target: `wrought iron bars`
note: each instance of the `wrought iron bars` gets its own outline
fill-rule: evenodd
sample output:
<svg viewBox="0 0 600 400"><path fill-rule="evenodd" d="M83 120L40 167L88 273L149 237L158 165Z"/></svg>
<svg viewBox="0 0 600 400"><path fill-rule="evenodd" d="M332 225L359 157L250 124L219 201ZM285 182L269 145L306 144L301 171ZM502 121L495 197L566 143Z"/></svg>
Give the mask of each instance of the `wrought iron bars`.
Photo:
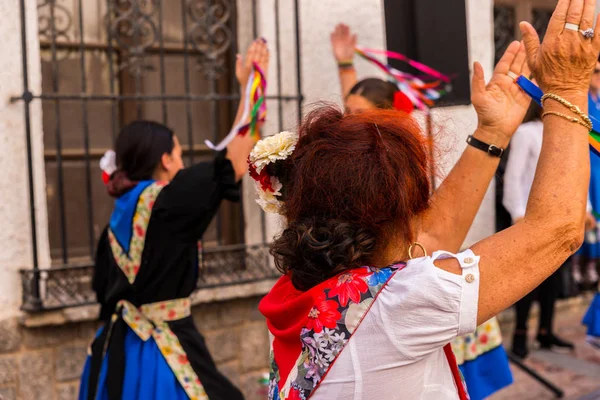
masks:
<svg viewBox="0 0 600 400"><path fill-rule="evenodd" d="M187 7L192 23L189 30L189 40L191 44L200 54L198 57L198 62L200 69L208 79L215 80L225 72L225 62L228 49L231 47L232 39L232 33L229 27L229 22L231 15L231 7L230 0L193 0L188 2Z"/></svg>
<svg viewBox="0 0 600 400"><path fill-rule="evenodd" d="M22 292L23 302L22 309L28 311L51 310L92 304L96 303L96 296L92 289L93 265L84 265L45 269L37 272L33 270L21 270ZM280 274L271 264L263 262L268 256L268 249L266 244L254 246L236 245L204 250L203 263L198 280L197 291L204 289L248 283L277 278ZM41 292L37 292L36 275L38 273Z"/></svg>
<svg viewBox="0 0 600 400"><path fill-rule="evenodd" d="M157 9L157 0L109 0L112 4L110 8L113 15L108 14L107 24L107 28L109 35L116 43L116 47L123 53L123 57L120 69L128 68L132 75L139 78L143 71L149 67L145 62L144 57L147 49L155 44L158 39L158 29L154 19ZM136 92L141 92L138 87L139 83L136 83Z"/></svg>
<svg viewBox="0 0 600 400"><path fill-rule="evenodd" d="M46 52L50 69L50 86L41 93L31 93L28 84L25 19L25 0L21 0L24 89L22 95L13 97L12 101L24 101L26 136L31 150L29 104L33 101L50 100L54 107L54 125L46 128L55 129L56 151L47 157L47 163L56 163L59 189L65 182L61 181L64 164L62 142L65 127L60 118L61 104L74 101L81 105L81 134L83 138L80 159L84 162L85 180L82 187L87 196L90 254L95 240L90 221L94 220L94 210L89 183L91 178L90 158L97 157L99 149L90 147L91 136L88 107L97 102L108 102L112 104L113 138L122 120L122 103L127 102L161 102L163 120L167 121L167 102L212 102L212 135L222 134L215 114L219 109L219 103L233 108L240 95L234 83L231 93L225 93L213 83L225 72L222 66L233 65L236 49L236 9L232 0L182 0L182 37L189 45L181 49L164 43L163 8L174 3L163 0L107 0L107 13L104 19L106 43L87 43L83 30L85 15L83 11L91 2L105 0L78 0L73 3L75 19L65 0L38 0L40 36L41 46ZM61 228L59 232L62 264L61 268L40 269L38 263L33 175L29 150L29 162L33 258L33 269L22 272L24 300L23 309L34 310L78 305L95 300L87 292L91 268L89 264L83 267L75 265L68 255L64 215L67 211L63 189L58 190ZM237 283L255 279L263 279L270 270L267 251L257 251L258 246L239 245L205 249L208 260L212 252L220 255L216 262L223 271L235 272L235 278L220 273L208 262L201 276L200 288ZM211 82L208 93L194 93L191 89L183 93L166 93L165 60L166 56L180 56L198 60L206 78ZM149 56L158 57L161 67L160 93L146 93L138 85L129 92L124 92L120 80L124 73L142 78L151 62ZM93 52L103 52L108 58L110 93L88 92L87 67L93 60L85 57ZM302 103L301 91L298 0L294 0L297 80L298 93L294 94L283 94L281 84L277 84L277 93L266 98L278 101L274 114L281 121L282 102L297 102L300 116ZM81 88L79 92L66 92L60 83L62 63L80 56ZM252 0L252 25L257 35L256 2ZM243 217L235 222L243 232ZM73 148L66 155L73 162ZM279 28L279 12L275 12L276 24ZM282 41L275 38L276 47L278 51ZM283 79L283 74L276 71L277 79Z"/></svg>

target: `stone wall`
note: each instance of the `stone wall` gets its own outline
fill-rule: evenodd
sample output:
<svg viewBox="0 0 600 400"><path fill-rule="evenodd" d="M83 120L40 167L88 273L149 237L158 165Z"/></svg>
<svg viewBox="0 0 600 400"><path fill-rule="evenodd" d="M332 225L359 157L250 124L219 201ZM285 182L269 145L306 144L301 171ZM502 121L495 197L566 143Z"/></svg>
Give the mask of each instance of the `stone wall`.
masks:
<svg viewBox="0 0 600 400"><path fill-rule="evenodd" d="M78 396L79 379L87 353L87 346L100 325L97 321L90 321L32 328L25 327L20 319L14 318L0 321L0 400L76 400ZM224 374L243 391L247 399L264 399L266 391L259 383L260 377L268 371L269 347L267 330L264 320L257 308L261 296L201 304L193 307L192 312L195 323L203 335L216 363Z"/></svg>

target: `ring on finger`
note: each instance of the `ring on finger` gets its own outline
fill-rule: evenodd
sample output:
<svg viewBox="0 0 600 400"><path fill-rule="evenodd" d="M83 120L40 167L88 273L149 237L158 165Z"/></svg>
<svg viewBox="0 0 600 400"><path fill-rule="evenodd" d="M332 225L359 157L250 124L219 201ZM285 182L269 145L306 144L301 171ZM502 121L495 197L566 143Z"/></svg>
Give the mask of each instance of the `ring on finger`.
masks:
<svg viewBox="0 0 600 400"><path fill-rule="evenodd" d="M588 39L592 39L593 38L595 34L594 29L590 28L585 30L581 30L579 31L584 37L584 38Z"/></svg>
<svg viewBox="0 0 600 400"><path fill-rule="evenodd" d="M509 70L507 74L510 78L516 81L519 77L517 74Z"/></svg>
<svg viewBox="0 0 600 400"><path fill-rule="evenodd" d="M578 32L580 31L580 26L576 24L570 23L566 23L565 25L565 29L566 29Z"/></svg>

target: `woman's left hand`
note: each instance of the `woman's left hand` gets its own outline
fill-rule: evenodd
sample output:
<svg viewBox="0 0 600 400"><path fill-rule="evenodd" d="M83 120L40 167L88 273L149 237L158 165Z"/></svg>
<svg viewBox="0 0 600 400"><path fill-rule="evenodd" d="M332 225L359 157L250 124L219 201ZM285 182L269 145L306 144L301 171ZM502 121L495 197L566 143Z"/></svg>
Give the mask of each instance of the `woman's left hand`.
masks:
<svg viewBox="0 0 600 400"><path fill-rule="evenodd" d="M496 67L492 78L486 86L482 65L475 63L472 84L472 94L471 99L477 113L479 122L479 129L491 135L497 140L496 144L500 144L504 141L508 142L523 120L528 109L531 99L516 83L508 74L510 71L518 76L522 75L529 76L530 72L527 63L524 43L515 41L508 48Z"/></svg>
<svg viewBox="0 0 600 400"><path fill-rule="evenodd" d="M269 52L265 38L258 38L253 41L249 48L245 57L239 54L237 55L236 64L236 77L239 83L242 94L245 90L253 67L253 63L256 63L262 70L266 77L268 76L269 58Z"/></svg>

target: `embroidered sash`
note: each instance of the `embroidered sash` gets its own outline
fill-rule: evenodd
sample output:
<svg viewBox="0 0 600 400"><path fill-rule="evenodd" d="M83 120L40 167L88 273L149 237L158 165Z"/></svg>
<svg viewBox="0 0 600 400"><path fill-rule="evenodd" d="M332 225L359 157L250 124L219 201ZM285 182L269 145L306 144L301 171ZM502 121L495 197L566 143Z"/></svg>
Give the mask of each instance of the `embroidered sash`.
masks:
<svg viewBox="0 0 600 400"><path fill-rule="evenodd" d="M186 393L191 400L209 400L197 375L193 369L182 346L177 337L170 328L167 322L181 319L187 317L191 314L191 303L189 297L141 305L139 309L126 300L122 300L117 303L116 309L107 328L105 343L109 342L114 324L121 318L136 334L143 342L153 338L170 368ZM106 354L101 354L102 359Z"/></svg>
<svg viewBox="0 0 600 400"><path fill-rule="evenodd" d="M132 220L133 230L129 245L129 252L127 253L120 245L113 232L109 228L108 237L112 252L119 267L123 272L131 285L134 282L141 265L143 249L145 244L147 227L149 223L152 210L157 197L166 185L166 182L155 182L142 191L138 199L135 213Z"/></svg>
<svg viewBox="0 0 600 400"><path fill-rule="evenodd" d="M142 305L139 309L129 302L122 300L116 305L121 311L122 318L128 325L143 341L147 341L150 337L154 339L162 354L181 385L191 400L209 400L199 379L192 367L177 337L170 329L166 321L173 321L187 317L191 314L189 298L185 298Z"/></svg>
<svg viewBox="0 0 600 400"><path fill-rule="evenodd" d="M381 269L365 267L347 271L325 282L323 292L317 297L314 305L307 316L300 334L301 344L301 352L284 382L280 381L279 368L275 359L271 342L271 370L269 382L269 400L306 400L312 396L331 368L383 289L394 274L405 267L405 263ZM459 398L465 400L469 398L461 375L449 344L443 348L448 361L457 387Z"/></svg>

